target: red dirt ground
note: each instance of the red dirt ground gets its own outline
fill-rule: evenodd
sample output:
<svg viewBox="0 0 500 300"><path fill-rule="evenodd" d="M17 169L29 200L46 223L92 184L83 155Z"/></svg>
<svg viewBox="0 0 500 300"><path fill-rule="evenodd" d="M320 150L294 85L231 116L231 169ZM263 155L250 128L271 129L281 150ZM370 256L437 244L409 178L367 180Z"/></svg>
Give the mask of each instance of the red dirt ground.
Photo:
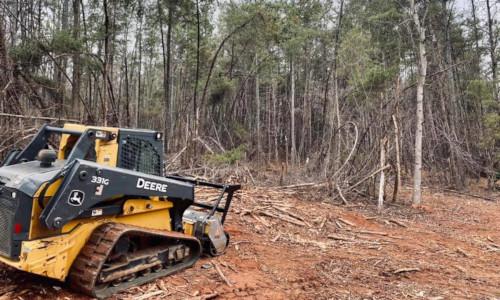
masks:
<svg viewBox="0 0 500 300"><path fill-rule="evenodd" d="M400 204L387 206L381 214L377 214L373 205L365 202L343 205L299 199L315 197L311 192L301 195L291 191L260 188L247 188L236 200L225 226L231 236L231 244L225 255L215 258L203 258L191 269L140 287L132 288L116 296L115 299L234 299L387 299L500 299L500 197L498 193L491 196L495 201L488 201L454 194L425 191L424 198L425 207L415 208ZM2 266L0 272L0 299L88 299L65 289L64 285ZM403 191L402 199L409 197L408 191Z"/></svg>

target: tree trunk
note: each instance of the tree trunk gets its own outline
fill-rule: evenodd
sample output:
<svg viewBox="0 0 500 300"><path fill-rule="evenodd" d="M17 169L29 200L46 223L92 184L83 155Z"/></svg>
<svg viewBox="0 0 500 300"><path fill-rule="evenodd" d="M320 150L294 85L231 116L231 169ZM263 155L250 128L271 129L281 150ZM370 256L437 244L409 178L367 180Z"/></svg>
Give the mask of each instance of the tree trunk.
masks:
<svg viewBox="0 0 500 300"><path fill-rule="evenodd" d="M418 36L418 73L416 101L417 106L416 113L417 118L415 136L414 158L413 191L412 200L413 204L418 205L421 203L421 197L422 163L422 146L423 126L424 116L423 111L424 91L427 69L427 63L425 41L425 31L424 24L422 24L419 16L417 7L415 5L415 0L410 0L411 10L416 29Z"/></svg>
<svg viewBox="0 0 500 300"><path fill-rule="evenodd" d="M486 0L487 14L488 33L489 49L493 86L494 99L497 101L499 115L500 113L500 92L499 83L497 75L497 64L498 66L496 50L497 49L498 37L495 32L495 28L493 28L494 24L494 20L491 11L490 0Z"/></svg>
<svg viewBox="0 0 500 300"><path fill-rule="evenodd" d="M378 201L377 206L379 214L382 211L383 207L384 198L385 190L385 172L383 169L385 165L385 157L387 141L387 137L384 137L380 142L380 167L382 170L379 175L379 182Z"/></svg>
<svg viewBox="0 0 500 300"><path fill-rule="evenodd" d="M401 167L400 156L399 135L400 137L398 123L396 115L392 115L392 118L394 126L394 134L396 157L396 174L395 178L393 194L392 201L395 202L397 201L398 192L401 186Z"/></svg>
<svg viewBox="0 0 500 300"><path fill-rule="evenodd" d="M330 72L327 77L325 92L325 95L328 99L328 110L324 111L327 114L328 128L325 133L325 142L326 156L323 162L324 166L324 175L328 174L331 169L332 148L335 147L335 153L333 170L332 174L335 174L339 166L340 152L340 142L334 140L336 130L341 127L341 121L339 105L339 89L337 67L338 52L340 43L340 35L343 17L344 0L340 0L340 9L337 18L337 25L334 34L333 55L333 59ZM333 99L329 94L328 88L331 74L333 74L333 80L334 94Z"/></svg>
<svg viewBox="0 0 500 300"><path fill-rule="evenodd" d="M73 113L80 111L76 108L80 95L81 71L80 60L80 56L79 51L73 55L73 66L72 81L73 85L72 86L71 109L71 113ZM73 39L78 40L80 36L80 0L73 0Z"/></svg>
<svg viewBox="0 0 500 300"><path fill-rule="evenodd" d="M109 68L110 46L110 38L109 25L110 27L109 16L108 1L104 0L103 3L104 16L105 20L104 25L105 34L104 39L104 53L103 70L102 69L103 80L102 101L103 107L103 122L104 126L108 126L108 97L109 85L108 76Z"/></svg>
<svg viewBox="0 0 500 300"><path fill-rule="evenodd" d="M142 92L141 88L142 68L142 28L143 18L142 14L138 17L140 18L139 25L138 40L139 64L137 76L137 96L136 101L135 122L135 127L139 127L140 120L141 102Z"/></svg>
<svg viewBox="0 0 500 300"><path fill-rule="evenodd" d="M291 122L290 133L291 138L290 143L291 144L290 157L291 165L294 166L296 161L296 150L295 127L295 80L294 63L292 59L290 61L290 118Z"/></svg>
<svg viewBox="0 0 500 300"><path fill-rule="evenodd" d="M164 151L167 152L170 139L169 135L171 123L170 118L171 90L171 37L173 21L173 12L172 3L168 8L168 22L167 39L166 44L164 39L163 22L163 9L160 0L157 1L158 9L158 14L159 18L161 39L162 49L162 53L164 73L163 80L163 91L164 89L163 98L163 113Z"/></svg>
<svg viewBox="0 0 500 300"><path fill-rule="evenodd" d="M193 101L193 106L194 128L194 135L196 136L198 135L199 115L199 109L197 106L197 98L200 70L200 42L201 38L200 23L200 19L199 0L196 0L196 9L197 29L197 33L196 56L196 66L195 81Z"/></svg>
<svg viewBox="0 0 500 300"><path fill-rule="evenodd" d="M57 94L58 102L55 108L54 115L60 114L66 110L65 103L64 104L65 92L64 79L63 72L65 72L67 64L67 57L63 56L56 59L54 67L55 74L55 81L57 84ZM60 29L62 32L66 32L69 28L69 0L63 0L62 5Z"/></svg>
<svg viewBox="0 0 500 300"><path fill-rule="evenodd" d="M274 144L274 158L277 163L279 160L278 140L279 136L278 117L277 109L278 109L276 93L277 85L276 81L273 77L271 85L271 93L273 110L273 117L272 115L273 120Z"/></svg>
<svg viewBox="0 0 500 300"><path fill-rule="evenodd" d="M480 39L478 26L479 22L477 18L476 12L476 8L474 0L471 0L471 12L473 20L473 30L474 34L475 50L475 55L474 68L476 68L476 72L479 73L480 71L480 66L481 52L479 44Z"/></svg>
<svg viewBox="0 0 500 300"><path fill-rule="evenodd" d="M255 57L255 66L256 70L255 75L255 96L257 108L256 115L256 120L257 142L257 158L258 162L260 162L261 150L262 150L261 145L261 130L260 125L261 127L260 120L261 116L260 115L261 110L260 95L259 77L258 72L258 57L256 52Z"/></svg>

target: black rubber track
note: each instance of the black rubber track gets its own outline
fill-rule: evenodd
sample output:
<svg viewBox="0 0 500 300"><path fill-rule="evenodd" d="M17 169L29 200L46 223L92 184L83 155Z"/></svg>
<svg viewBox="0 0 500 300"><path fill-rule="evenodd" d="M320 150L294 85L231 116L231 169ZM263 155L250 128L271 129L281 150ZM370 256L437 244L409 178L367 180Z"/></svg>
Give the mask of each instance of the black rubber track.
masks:
<svg viewBox="0 0 500 300"><path fill-rule="evenodd" d="M86 244L82 249L72 265L68 278L68 282L73 290L101 299L105 299L120 291L149 282L157 278L163 277L185 269L191 267L199 258L201 254L201 246L199 241L195 238L181 233L175 232L160 231L144 228L115 223L108 223L99 227L94 231ZM102 267L117 241L123 234L133 234L137 235L162 237L166 240L173 240L177 242L181 241L190 248L190 257L175 265L153 272L143 275L139 275L132 280L122 282L116 285L96 288L96 282Z"/></svg>

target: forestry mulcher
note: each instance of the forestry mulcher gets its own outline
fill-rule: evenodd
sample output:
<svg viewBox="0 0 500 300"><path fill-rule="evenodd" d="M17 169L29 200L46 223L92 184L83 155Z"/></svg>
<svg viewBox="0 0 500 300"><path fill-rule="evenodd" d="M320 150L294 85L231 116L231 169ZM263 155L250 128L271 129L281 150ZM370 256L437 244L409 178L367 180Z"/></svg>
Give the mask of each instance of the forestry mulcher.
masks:
<svg viewBox="0 0 500 300"><path fill-rule="evenodd" d="M85 126L74 124L67 124L62 128L44 125L25 148L9 152L0 168L0 261L17 269L67 282L73 289L98 298L106 298L117 292L190 267L203 255L221 255L229 243L229 237L222 227L234 194L241 186L209 183L178 176L165 176L163 170L163 142L161 133L155 131ZM197 187L217 189L217 196L209 201L195 201L194 192Z"/></svg>

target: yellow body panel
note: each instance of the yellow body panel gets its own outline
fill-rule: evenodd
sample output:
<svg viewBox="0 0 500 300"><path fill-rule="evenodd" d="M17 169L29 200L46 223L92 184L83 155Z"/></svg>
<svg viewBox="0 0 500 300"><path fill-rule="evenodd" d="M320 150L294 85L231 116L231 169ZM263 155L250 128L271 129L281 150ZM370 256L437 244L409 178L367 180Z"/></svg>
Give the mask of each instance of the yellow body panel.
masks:
<svg viewBox="0 0 500 300"><path fill-rule="evenodd" d="M117 142L117 138L110 141L96 140L96 144L95 148L96 152L97 160L96 162L100 164L114 167L117 165L118 149L119 146ZM76 124L65 124L64 129L79 131L83 132L88 128L93 128L110 132L118 135L119 128L105 127L97 127L87 126ZM63 134L61 137L59 149L58 154L58 159L64 159L68 149L74 145L69 140L75 137L72 137L68 134ZM73 140L74 143L76 140Z"/></svg>
<svg viewBox="0 0 500 300"><path fill-rule="evenodd" d="M194 236L194 223L190 222L183 222L183 230L185 234L189 235Z"/></svg>
<svg viewBox="0 0 500 300"><path fill-rule="evenodd" d="M115 217L91 218L73 221L64 226L61 233L55 236L22 242L20 261L13 261L0 256L0 261L15 268L36 274L64 281L68 273L73 262L95 229L99 226L108 223L119 223L142 227L156 230L171 231L171 226L169 208L172 207L172 203L168 201L164 201L131 199L125 203L125 207L135 207L133 212L126 215Z"/></svg>
<svg viewBox="0 0 500 300"><path fill-rule="evenodd" d="M60 230L57 231L51 230L41 224L39 217L42 210L38 203L38 200L40 193L43 189L45 185L44 183L34 195L32 210L30 226L29 237L30 240L42 237L51 236L49 235L59 234ZM48 197L52 197L60 186L63 179L59 179L52 184L47 190L45 195L47 200ZM48 201L44 201L45 205Z"/></svg>
<svg viewBox="0 0 500 300"><path fill-rule="evenodd" d="M47 227L40 223L39 216L42 210L38 204L38 196L45 186L42 186L37 192L34 197L29 236L29 240L59 234L61 230L49 230ZM97 158L96 163L113 167L117 166L118 146L117 139L109 141L96 140L96 144L95 149ZM72 137L68 134L62 134L59 145L58 154L58 159L64 160L76 141L75 137ZM98 127L86 126L78 124L65 124L64 129L84 132L88 128L94 128L100 130L104 130L118 135L119 128L103 127ZM60 186L62 179L59 179L50 186L46 192L45 196L46 198L51 197L55 194Z"/></svg>

